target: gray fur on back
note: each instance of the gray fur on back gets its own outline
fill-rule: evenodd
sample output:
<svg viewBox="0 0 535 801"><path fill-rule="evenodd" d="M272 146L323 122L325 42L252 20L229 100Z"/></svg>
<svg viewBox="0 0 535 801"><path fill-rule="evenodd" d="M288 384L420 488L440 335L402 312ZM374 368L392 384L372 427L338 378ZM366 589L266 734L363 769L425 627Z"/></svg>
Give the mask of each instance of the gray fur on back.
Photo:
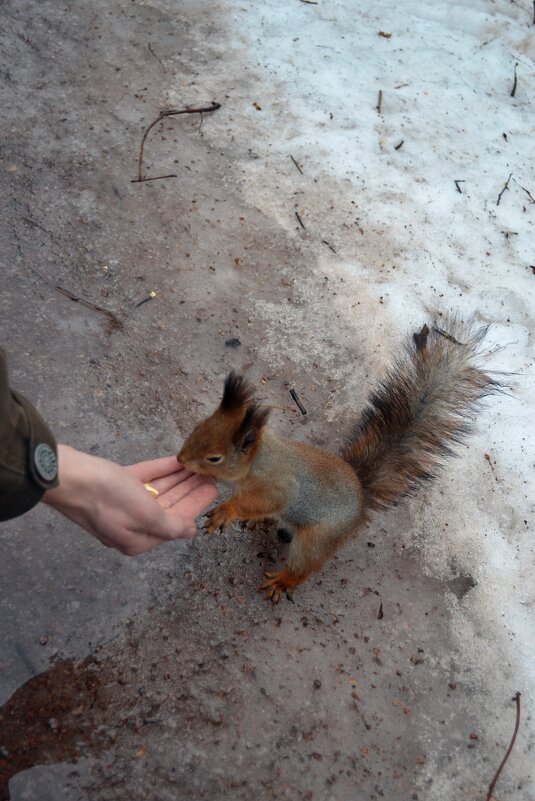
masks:
<svg viewBox="0 0 535 801"><path fill-rule="evenodd" d="M252 475L257 472L261 475L268 471L273 474L273 483L285 482L281 485L288 500L285 510L277 517L281 524L291 529L296 527L321 524L334 525L343 525L360 514L359 496L353 484L348 482L345 463L340 459L340 471L335 470L329 475L322 474L320 470L311 468L304 455L294 443L281 441L270 429L265 429L262 443L257 453ZM286 464L291 464L291 471L285 469ZM292 478L288 481L287 476L293 474ZM338 458L333 454L334 459Z"/></svg>

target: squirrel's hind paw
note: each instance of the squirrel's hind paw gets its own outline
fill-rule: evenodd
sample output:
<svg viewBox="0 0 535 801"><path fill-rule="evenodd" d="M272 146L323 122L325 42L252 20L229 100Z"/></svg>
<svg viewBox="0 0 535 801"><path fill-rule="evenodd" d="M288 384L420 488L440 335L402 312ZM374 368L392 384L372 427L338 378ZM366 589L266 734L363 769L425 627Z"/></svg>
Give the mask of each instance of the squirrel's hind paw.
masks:
<svg viewBox="0 0 535 801"><path fill-rule="evenodd" d="M281 596L284 593L289 601L294 603L293 596L293 590L303 579L294 574L287 568L276 573L265 572L266 580L259 586L258 590L266 592L266 598L274 604L278 604Z"/></svg>

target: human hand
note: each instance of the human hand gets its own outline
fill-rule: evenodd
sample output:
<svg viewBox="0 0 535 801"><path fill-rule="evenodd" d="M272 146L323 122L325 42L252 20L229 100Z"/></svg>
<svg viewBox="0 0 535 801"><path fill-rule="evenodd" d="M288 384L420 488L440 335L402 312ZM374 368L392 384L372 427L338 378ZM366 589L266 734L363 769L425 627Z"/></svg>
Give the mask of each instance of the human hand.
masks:
<svg viewBox="0 0 535 801"><path fill-rule="evenodd" d="M56 509L98 538L105 545L116 549L127 555L137 555L153 548L165 541L194 536L196 530L194 519L208 507L217 495L213 480L205 476L192 474L176 461L176 457L165 457L124 467L108 460L92 456L60 443L58 451L59 486L46 492L42 500ZM143 483L149 483L160 493L156 499L144 488Z"/></svg>

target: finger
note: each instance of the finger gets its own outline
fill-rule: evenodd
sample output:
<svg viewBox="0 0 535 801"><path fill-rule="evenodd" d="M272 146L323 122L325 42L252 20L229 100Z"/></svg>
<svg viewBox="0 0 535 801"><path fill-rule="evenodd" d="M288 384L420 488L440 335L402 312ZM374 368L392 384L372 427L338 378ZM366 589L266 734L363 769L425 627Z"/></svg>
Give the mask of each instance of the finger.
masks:
<svg viewBox="0 0 535 801"><path fill-rule="evenodd" d="M168 508L173 505L178 501L185 497L191 492L206 484L206 478L200 475L192 474L185 480L179 483L174 487L161 495L158 499L158 501L163 508Z"/></svg>
<svg viewBox="0 0 535 801"><path fill-rule="evenodd" d="M166 456L157 459L145 461L130 465L126 467L128 471L140 480L144 482L149 482L162 476L166 476L179 470L186 470L177 460L175 456Z"/></svg>
<svg viewBox="0 0 535 801"><path fill-rule="evenodd" d="M208 483L205 483L194 490L186 496L175 502L169 509L170 512L178 515L189 520L193 520L203 513L215 499L217 495L216 487Z"/></svg>
<svg viewBox="0 0 535 801"><path fill-rule="evenodd" d="M175 487L193 475L192 473L184 468L180 468L174 472L164 477L153 479L151 480L150 485L157 490L160 495L162 495Z"/></svg>

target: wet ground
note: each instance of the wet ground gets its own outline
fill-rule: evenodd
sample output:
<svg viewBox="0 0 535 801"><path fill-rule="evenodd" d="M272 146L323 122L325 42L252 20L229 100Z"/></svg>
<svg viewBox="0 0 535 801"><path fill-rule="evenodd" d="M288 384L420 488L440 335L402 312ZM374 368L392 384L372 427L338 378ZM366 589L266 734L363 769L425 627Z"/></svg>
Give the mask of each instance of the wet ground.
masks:
<svg viewBox="0 0 535 801"><path fill-rule="evenodd" d="M452 560L447 578L430 575L409 532L447 531L456 488L483 472L478 454L469 452L434 492L432 514L425 498L376 521L295 595L295 604L270 605L256 591L264 570L281 563L285 550L273 530L234 528L221 536L168 545L133 561L108 550L45 507L2 526L0 542L1 629L0 792L16 801L133 801L191 799L390 799L482 799L512 734L517 673L514 654L475 625L473 637L457 638L455 628L477 587L472 575ZM241 180L246 165L257 158L247 121L256 88L252 73L233 72L223 5L167 2L59 3L12 0L2 3L2 145L0 337L9 353L12 383L34 400L61 441L125 463L176 451L193 424L216 404L225 374L231 367L247 370L267 403L293 407L288 389L295 388L309 413L274 412L274 427L288 435L336 449L347 427L345 420L363 401L398 333L376 327L377 304L364 292L357 297L336 261L319 267L316 250L330 246L296 225L278 225L243 195ZM496 799L529 799L531 738L529 710ZM148 135L144 157L145 175L176 173L177 178L135 184L141 134L162 108L204 105L222 103L214 113L167 118ZM326 176L316 191L318 204L337 194L336 182ZM343 382L357 370L363 378L349 393ZM480 482L499 493L499 486L487 469Z"/></svg>

